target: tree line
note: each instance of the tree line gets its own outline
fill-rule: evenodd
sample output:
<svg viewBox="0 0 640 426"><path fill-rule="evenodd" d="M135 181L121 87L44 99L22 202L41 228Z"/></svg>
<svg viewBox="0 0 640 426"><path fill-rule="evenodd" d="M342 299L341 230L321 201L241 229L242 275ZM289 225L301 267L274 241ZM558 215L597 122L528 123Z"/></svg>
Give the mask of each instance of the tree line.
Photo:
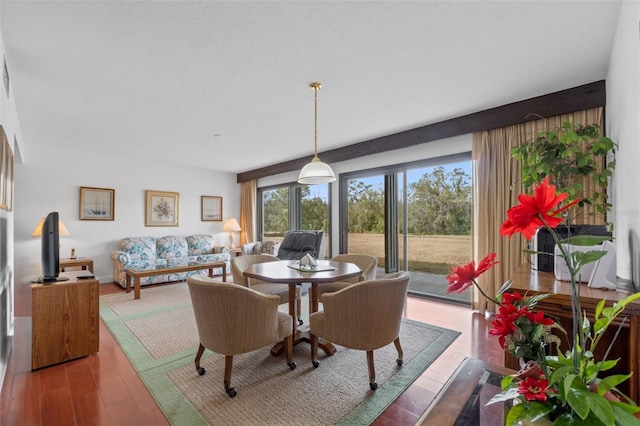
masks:
<svg viewBox="0 0 640 426"><path fill-rule="evenodd" d="M448 170L440 166L423 174L418 180L407 185L407 233L422 235L469 235L471 231L471 205L472 187L471 178L461 167ZM356 179L349 182L348 193L348 208L349 232L358 233L384 233L385 192L383 185L375 186ZM273 233L284 232L289 229L289 188L280 188L275 190L264 192L263 203L264 232ZM329 213L327 201L319 194L312 194L309 186L299 188L295 196L299 197L301 229L327 230ZM402 223L403 205L399 205L399 231L403 234Z"/></svg>

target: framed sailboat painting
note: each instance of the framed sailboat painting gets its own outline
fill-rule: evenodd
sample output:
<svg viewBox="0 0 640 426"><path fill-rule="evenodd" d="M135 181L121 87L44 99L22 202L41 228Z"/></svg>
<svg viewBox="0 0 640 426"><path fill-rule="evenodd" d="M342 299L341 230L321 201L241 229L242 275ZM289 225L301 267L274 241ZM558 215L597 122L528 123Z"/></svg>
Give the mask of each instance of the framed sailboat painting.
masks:
<svg viewBox="0 0 640 426"><path fill-rule="evenodd" d="M113 189L86 187L80 187L79 220L114 220L114 208L115 190Z"/></svg>
<svg viewBox="0 0 640 426"><path fill-rule="evenodd" d="M201 198L201 221L222 221L222 197L218 196L204 196L204 194Z"/></svg>

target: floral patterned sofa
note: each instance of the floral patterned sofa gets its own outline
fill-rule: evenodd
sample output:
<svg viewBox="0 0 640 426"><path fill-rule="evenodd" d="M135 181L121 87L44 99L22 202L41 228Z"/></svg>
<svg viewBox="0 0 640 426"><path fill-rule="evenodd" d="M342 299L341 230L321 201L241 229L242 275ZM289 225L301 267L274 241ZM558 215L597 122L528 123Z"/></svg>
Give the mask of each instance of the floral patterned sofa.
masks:
<svg viewBox="0 0 640 426"><path fill-rule="evenodd" d="M277 255L280 246L279 242L267 240L268 241L262 241L256 242L246 243L242 245L242 253L245 255L262 254L266 254Z"/></svg>
<svg viewBox="0 0 640 426"><path fill-rule="evenodd" d="M216 245L213 236L208 234L200 234L187 236L139 237L132 237L121 239L118 244L118 249L111 252L111 257L114 264L114 281L126 288L126 280L125 269L133 267L147 267L153 265L172 265L181 264L191 261L218 261L227 263L227 271L230 271L230 255L227 247ZM196 273L207 274L206 270L160 275L141 278L140 283L142 285L185 280L188 276ZM214 274L222 274L222 268L214 270Z"/></svg>

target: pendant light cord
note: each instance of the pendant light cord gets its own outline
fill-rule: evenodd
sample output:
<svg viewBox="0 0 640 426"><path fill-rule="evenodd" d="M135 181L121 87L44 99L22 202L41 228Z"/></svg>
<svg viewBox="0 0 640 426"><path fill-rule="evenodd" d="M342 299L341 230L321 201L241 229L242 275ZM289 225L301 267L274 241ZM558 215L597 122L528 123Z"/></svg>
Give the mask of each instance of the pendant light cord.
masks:
<svg viewBox="0 0 640 426"><path fill-rule="evenodd" d="M310 87L314 90L314 159L318 159L317 152L317 129L318 125L317 124L318 120L317 118L318 112L317 101L318 91L321 87L321 83L310 83Z"/></svg>

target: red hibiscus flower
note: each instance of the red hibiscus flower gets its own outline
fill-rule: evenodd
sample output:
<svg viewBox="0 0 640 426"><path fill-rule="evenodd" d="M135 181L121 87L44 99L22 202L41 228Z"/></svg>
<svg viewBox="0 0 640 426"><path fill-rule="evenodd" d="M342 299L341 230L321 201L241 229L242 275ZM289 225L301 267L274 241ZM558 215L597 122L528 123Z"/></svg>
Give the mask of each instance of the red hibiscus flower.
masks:
<svg viewBox="0 0 640 426"><path fill-rule="evenodd" d="M568 197L568 193L561 193L556 195L556 189L555 185L549 185L549 177L547 176L543 182L535 188L534 195L526 194L520 194L518 197L520 204L511 208L507 212L507 218L501 227L500 234L510 236L516 233L520 232L529 240L532 238L539 227L546 225L552 228L557 227L561 222L563 218L558 215L582 200L578 199L558 209L556 207Z"/></svg>
<svg viewBox="0 0 640 426"><path fill-rule="evenodd" d="M544 314L545 313L538 311L540 312L528 312L527 317L531 323L535 323L540 324L546 326L550 326L554 324L554 323L553 319L546 317L545 319Z"/></svg>
<svg viewBox="0 0 640 426"><path fill-rule="evenodd" d="M517 292L513 292L511 293L503 293L502 296L501 305L512 305L523 300L523 298L521 294Z"/></svg>
<svg viewBox="0 0 640 426"><path fill-rule="evenodd" d="M529 312L526 307L521 309L514 305L510 304L502 304L499 308L498 313L496 314L492 323L493 328L489 332L490 335L499 336L499 342L502 348L504 349L505 338L514 334L516 330L517 326L515 323L521 316L525 315ZM506 292L503 296L508 294Z"/></svg>
<svg viewBox="0 0 640 426"><path fill-rule="evenodd" d="M527 401L532 401L536 400L541 401L547 401L547 395L546 391L548 387L548 382L545 378L537 379L533 377L528 377L519 382L518 393L523 395Z"/></svg>
<svg viewBox="0 0 640 426"><path fill-rule="evenodd" d="M453 292L461 293L471 286L476 278L499 262L495 261L496 253L491 253L481 260L476 270L475 261L471 261L470 263L451 268L451 272L447 277L449 284L446 291L447 294Z"/></svg>
<svg viewBox="0 0 640 426"><path fill-rule="evenodd" d="M495 319L492 323L493 327L489 332L490 335L497 336L502 349L504 348L506 337L512 335L515 330L514 325L512 321L499 319Z"/></svg>

